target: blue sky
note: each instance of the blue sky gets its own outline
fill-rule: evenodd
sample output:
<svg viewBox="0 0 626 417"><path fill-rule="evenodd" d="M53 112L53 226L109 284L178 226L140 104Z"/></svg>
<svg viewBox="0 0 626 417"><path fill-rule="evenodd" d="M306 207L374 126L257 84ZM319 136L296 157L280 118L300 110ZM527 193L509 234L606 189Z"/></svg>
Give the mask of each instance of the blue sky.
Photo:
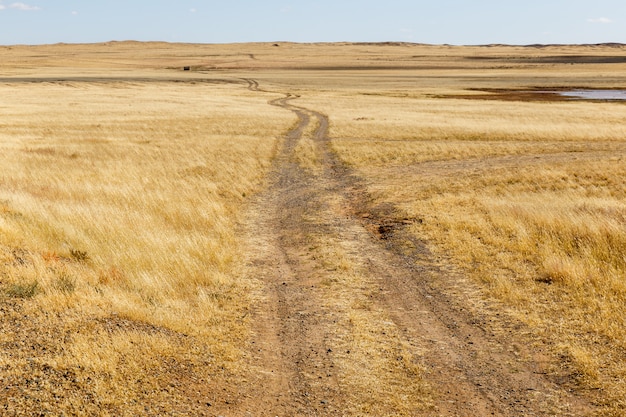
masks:
<svg viewBox="0 0 626 417"><path fill-rule="evenodd" d="M333 0L124 0L26 0L19 2L0 0L0 45L97 42L113 40L127 40L214 43L272 41L316 42L327 41L403 41L442 44L473 44L506 43L510 44L626 42L626 0Z"/></svg>

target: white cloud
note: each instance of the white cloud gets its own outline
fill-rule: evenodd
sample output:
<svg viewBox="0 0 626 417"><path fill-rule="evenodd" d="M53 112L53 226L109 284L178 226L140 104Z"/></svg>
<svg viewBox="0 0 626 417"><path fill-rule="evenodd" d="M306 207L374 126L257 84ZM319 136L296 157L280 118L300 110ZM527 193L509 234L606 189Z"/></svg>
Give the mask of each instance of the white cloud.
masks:
<svg viewBox="0 0 626 417"><path fill-rule="evenodd" d="M76 16L77 15L80 13L76 11L72 11L71 14L72 15Z"/></svg>
<svg viewBox="0 0 626 417"><path fill-rule="evenodd" d="M4 10L6 7L2 5L0 5L0 10Z"/></svg>
<svg viewBox="0 0 626 417"><path fill-rule="evenodd" d="M41 10L41 8L37 6L28 5L24 3L18 2L9 5L8 7L14 9L25 11L36 11Z"/></svg>
<svg viewBox="0 0 626 417"><path fill-rule="evenodd" d="M614 22L610 19L605 17L599 17L601 18L596 18L588 19L588 22L592 23L609 24Z"/></svg>
<svg viewBox="0 0 626 417"><path fill-rule="evenodd" d="M191 8L189 11L192 13L196 13L197 11L197 9L195 8Z"/></svg>

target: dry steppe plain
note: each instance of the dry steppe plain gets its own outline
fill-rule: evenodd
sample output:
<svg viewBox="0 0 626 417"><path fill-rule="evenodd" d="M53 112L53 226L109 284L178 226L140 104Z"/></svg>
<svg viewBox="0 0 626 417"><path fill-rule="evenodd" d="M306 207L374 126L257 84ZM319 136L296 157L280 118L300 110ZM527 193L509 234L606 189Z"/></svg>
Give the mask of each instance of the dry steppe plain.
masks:
<svg viewBox="0 0 626 417"><path fill-rule="evenodd" d="M566 99L553 92L565 89L626 89L626 46L615 44L564 46L438 46L396 43L364 44L248 44L218 45L112 42L99 45L0 46L0 415L169 415L280 416L301 415L389 416L578 415L620 416L626 403L626 102Z"/></svg>

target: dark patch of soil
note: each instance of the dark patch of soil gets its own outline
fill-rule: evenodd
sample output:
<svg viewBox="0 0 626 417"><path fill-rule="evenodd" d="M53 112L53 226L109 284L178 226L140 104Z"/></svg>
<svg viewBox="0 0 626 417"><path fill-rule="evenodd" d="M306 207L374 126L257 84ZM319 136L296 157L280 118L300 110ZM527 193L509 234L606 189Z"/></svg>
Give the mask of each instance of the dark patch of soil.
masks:
<svg viewBox="0 0 626 417"><path fill-rule="evenodd" d="M568 96L561 94L563 92L577 90L591 90L594 88L584 87L535 87L528 89L468 89L468 91L477 92L483 92L486 94L467 94L445 95L435 96L439 98L477 100L521 101L526 102L569 102L574 101L578 102L583 101L593 102L602 101L613 101L622 102L625 100L606 100L586 99L572 96ZM610 90L606 88L601 88L604 90Z"/></svg>

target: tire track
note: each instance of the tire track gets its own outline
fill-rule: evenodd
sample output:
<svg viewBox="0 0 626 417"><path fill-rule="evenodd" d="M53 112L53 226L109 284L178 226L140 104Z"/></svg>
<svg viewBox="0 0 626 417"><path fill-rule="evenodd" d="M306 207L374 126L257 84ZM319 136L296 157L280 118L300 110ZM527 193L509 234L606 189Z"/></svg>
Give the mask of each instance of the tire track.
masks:
<svg viewBox="0 0 626 417"><path fill-rule="evenodd" d="M253 315L254 330L250 360L255 371L247 384L241 388L242 401L228 411L244 415L356 415L368 398L352 391L353 383L335 372L350 358L333 353L343 341L352 338L339 298L358 296L332 293L321 284L332 274L320 266L321 258L309 256L312 236L331 236L344 247L352 248L349 259L365 276L361 290L366 291L364 282L372 283L379 290L373 299L372 321L380 311L393 322L412 361L419 363L432 389L433 407L424 407L424 392L406 400L416 402L401 413L388 410L388 414L462 416L511 416L584 415L593 411L587 403L543 376L547 359L537 352L526 348L524 338L516 335L480 299L477 288L454 272L444 270L423 244L404 231L407 219L400 219L392 206L368 207L369 198L362 181L342 165L330 147L327 115L291 104L298 96L288 95L269 103L295 113L299 122L287 135L274 163L268 190L259 197L251 208L246 230L250 247L249 274L261 282ZM294 160L293 155L308 126L313 123L317 126L312 136L322 160L322 173L313 174L302 169ZM246 78L249 90L262 92L257 81ZM383 336L384 342L392 346L391 336ZM373 373L369 376L375 381L381 376Z"/></svg>
<svg viewBox="0 0 626 417"><path fill-rule="evenodd" d="M297 125L287 134L281 150L276 158L268 190L258 199L250 213L248 233L252 255L249 262L256 278L262 280L263 286L257 295L257 305L254 313L256 337L252 344L252 363L259 365L248 390L247 399L238 406L238 412L256 415L313 415L339 412L337 379L333 376L333 362L329 355L329 344L332 312L320 308L322 302L316 289L317 279L308 277L297 250L305 244L307 228L301 221L303 216L317 204L315 187L292 159L293 152L304 131L311 122L310 112L289 104L296 96L288 95L269 103L294 112L298 118ZM255 80L246 80L251 91L261 91Z"/></svg>

